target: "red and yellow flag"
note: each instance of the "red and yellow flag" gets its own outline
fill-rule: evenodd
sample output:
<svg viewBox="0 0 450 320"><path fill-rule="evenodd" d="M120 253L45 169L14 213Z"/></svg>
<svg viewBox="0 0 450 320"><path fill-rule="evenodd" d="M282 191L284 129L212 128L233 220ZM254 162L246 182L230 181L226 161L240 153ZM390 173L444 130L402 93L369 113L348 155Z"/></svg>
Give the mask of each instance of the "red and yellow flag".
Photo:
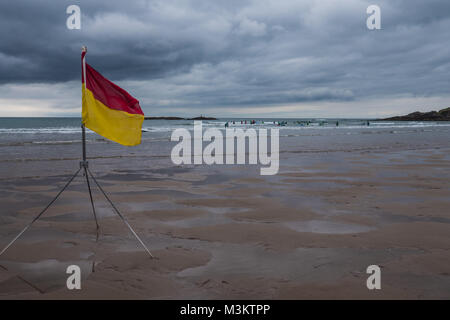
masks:
<svg viewBox="0 0 450 320"><path fill-rule="evenodd" d="M123 145L132 146L140 144L141 140L141 136L142 124L144 120L144 114L140 107L138 100L133 97L127 92L104 77L99 72L83 61L86 53L84 50L82 53L82 90L82 123L88 128L102 136Z"/></svg>

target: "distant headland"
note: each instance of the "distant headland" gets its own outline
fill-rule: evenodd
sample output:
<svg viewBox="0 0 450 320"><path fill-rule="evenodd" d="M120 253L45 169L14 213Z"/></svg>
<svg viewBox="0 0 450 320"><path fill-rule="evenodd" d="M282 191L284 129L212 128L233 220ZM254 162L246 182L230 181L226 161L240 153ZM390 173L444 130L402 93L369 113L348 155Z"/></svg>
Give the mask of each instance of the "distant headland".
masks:
<svg viewBox="0 0 450 320"><path fill-rule="evenodd" d="M216 118L212 117L204 117L202 114L201 116L192 118L173 117L145 117L145 120L217 120Z"/></svg>
<svg viewBox="0 0 450 320"><path fill-rule="evenodd" d="M403 116L398 116L382 119L378 119L378 120L401 121L450 121L450 108L446 108L438 111L425 112L421 112L417 111Z"/></svg>

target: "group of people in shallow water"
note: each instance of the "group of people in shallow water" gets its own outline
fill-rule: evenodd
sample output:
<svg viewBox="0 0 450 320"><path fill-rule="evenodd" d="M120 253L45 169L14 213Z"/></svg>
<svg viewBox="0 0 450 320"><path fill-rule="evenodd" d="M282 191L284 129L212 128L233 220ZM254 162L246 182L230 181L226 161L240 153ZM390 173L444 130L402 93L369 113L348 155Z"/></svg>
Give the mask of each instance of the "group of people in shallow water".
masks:
<svg viewBox="0 0 450 320"><path fill-rule="evenodd" d="M258 122L256 120L248 120L250 121L245 120L241 120L240 123L241 124L257 124ZM274 124L278 126L283 126L287 125L288 122L286 121L273 121L273 125ZM230 123L230 122L227 121L225 124L225 127L229 127ZM264 124L267 122L262 121L258 121L260 122L258 123ZM236 121L231 121L231 122L233 125L236 124Z"/></svg>
<svg viewBox="0 0 450 320"><path fill-rule="evenodd" d="M256 120L252 120L248 121L249 124L255 124L257 123ZM248 120L241 120L240 123L243 124L247 124L247 121ZM225 124L225 127L229 127L229 123L228 120ZM234 123L235 125L235 121L231 121L233 125ZM264 121L261 121L261 123L264 123Z"/></svg>
<svg viewBox="0 0 450 320"><path fill-rule="evenodd" d="M307 121L293 121L294 126L296 124L302 126L308 126L313 122L309 120L305 120ZM250 121L244 120L240 120L240 124L251 124L257 124L257 120L248 120ZM286 121L273 121L273 125L274 124L278 126L285 126L289 123ZM329 123L326 121L320 121L318 126L323 126ZM228 128L230 124L231 123L227 121L225 124L225 128ZM370 121L367 120L365 123L368 126L370 126ZM335 125L339 127L339 121L336 121ZM237 121L232 121L230 122L234 125ZM264 121L260 121L261 125L262 124L266 123Z"/></svg>

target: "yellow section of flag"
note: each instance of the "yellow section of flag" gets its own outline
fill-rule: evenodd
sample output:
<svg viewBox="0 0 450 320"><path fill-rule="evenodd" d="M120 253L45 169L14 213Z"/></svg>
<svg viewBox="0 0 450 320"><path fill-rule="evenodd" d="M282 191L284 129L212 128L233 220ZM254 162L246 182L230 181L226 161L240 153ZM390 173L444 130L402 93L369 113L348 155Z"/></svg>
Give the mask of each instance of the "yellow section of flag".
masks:
<svg viewBox="0 0 450 320"><path fill-rule="evenodd" d="M144 120L144 116L139 114L131 114L123 111L112 109L106 106L100 101L96 99L91 91L82 87L82 120L84 125L93 131L106 138L126 146L134 146L141 143L142 128L142 124Z"/></svg>

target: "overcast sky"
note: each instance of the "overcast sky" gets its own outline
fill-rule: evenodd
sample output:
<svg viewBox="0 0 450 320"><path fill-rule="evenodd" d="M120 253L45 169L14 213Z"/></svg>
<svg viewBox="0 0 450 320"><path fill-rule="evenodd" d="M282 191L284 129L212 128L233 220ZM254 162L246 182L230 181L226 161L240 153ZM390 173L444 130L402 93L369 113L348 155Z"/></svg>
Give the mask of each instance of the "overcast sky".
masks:
<svg viewBox="0 0 450 320"><path fill-rule="evenodd" d="M450 106L450 1L446 0L260 0L250 0L110 1L16 0L0 2L0 116L80 116L81 91L80 74L80 49L83 44L88 46L87 63L128 91L139 100L146 116L172 115L193 116L201 114L222 117L379 117L444 108ZM381 7L381 30L368 30L366 26L366 9L372 3ZM80 5L81 13L81 30L68 30L66 8L72 4Z"/></svg>

